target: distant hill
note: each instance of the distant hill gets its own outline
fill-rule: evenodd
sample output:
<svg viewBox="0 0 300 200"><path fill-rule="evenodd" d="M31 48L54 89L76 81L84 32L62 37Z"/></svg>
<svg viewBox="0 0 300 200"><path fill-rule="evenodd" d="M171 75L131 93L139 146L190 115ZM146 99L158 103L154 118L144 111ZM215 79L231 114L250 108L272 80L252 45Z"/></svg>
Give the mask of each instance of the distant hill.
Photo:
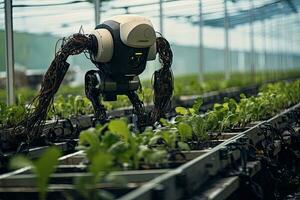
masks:
<svg viewBox="0 0 300 200"><path fill-rule="evenodd" d="M48 34L36 34L24 33L14 32L14 50L15 62L25 66L30 69L37 69L46 68L45 63L50 63L54 55L55 42L59 39L55 37ZM2 29L0 32L0 71L5 70L5 33Z"/></svg>

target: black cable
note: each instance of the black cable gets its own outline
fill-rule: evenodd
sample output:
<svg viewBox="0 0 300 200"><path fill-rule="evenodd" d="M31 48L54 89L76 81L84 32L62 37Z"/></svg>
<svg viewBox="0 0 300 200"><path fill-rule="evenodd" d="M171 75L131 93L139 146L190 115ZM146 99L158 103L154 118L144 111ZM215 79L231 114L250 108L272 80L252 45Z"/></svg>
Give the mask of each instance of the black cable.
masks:
<svg viewBox="0 0 300 200"><path fill-rule="evenodd" d="M80 3L86 3L86 1L82 0L74 0L76 1L72 1L63 3L45 4L21 4L13 5L13 7L40 7L51 6L55 6L66 5Z"/></svg>
<svg viewBox="0 0 300 200"><path fill-rule="evenodd" d="M55 57L43 78L41 88L38 95L34 99L30 105L34 105L34 109L26 113L25 119L18 124L14 129L15 138L18 139L20 135L23 136L25 135L27 143L31 143L33 141L41 140L41 136L37 133L40 133L43 128L48 112L53 102L54 96L60 86L67 71L68 71L69 65L66 61L70 55L77 55L87 50L90 40L88 36L80 33L71 36L63 39L60 49L56 52Z"/></svg>
<svg viewBox="0 0 300 200"><path fill-rule="evenodd" d="M156 40L156 44L159 57L159 61L161 65L161 69L154 71L152 82L154 93L153 97L154 107L150 115L151 120L152 124L153 124L165 115L170 108L171 104L171 100L173 93L174 88L173 75L171 67L173 59L173 53L169 43L166 39L162 37L158 37Z"/></svg>

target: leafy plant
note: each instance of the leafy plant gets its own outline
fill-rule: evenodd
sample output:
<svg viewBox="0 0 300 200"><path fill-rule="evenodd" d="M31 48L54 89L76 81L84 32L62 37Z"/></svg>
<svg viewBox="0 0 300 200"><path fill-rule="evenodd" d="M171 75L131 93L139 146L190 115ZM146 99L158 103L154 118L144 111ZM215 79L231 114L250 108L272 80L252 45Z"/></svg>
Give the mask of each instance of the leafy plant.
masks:
<svg viewBox="0 0 300 200"><path fill-rule="evenodd" d="M184 142L192 140L203 141L208 139L207 128L207 123L204 116L200 114L200 112L199 111L203 103L203 101L201 98L197 98L192 108L188 108L178 107L174 110L180 115L176 117L177 127L178 130L181 137L180 143L181 142ZM181 144L182 147L182 143Z"/></svg>
<svg viewBox="0 0 300 200"><path fill-rule="evenodd" d="M154 130L150 127L146 128L144 132L138 133L131 131L127 122L122 119L115 119L104 125L89 129L81 132L79 140L79 148L84 149L89 162L88 167L88 171L91 176L83 177L77 179L76 184L77 189L84 198L89 199L101 198L108 199L113 198L110 194L102 190L97 189L98 182L107 178L111 170L120 168L127 169L139 169L141 165L156 166L165 164L173 152L193 149L193 142L199 142L207 140L209 137L208 133L216 131L226 131L236 127L244 127L252 121L263 120L268 118L274 115L280 111L297 103L300 101L300 80L289 83L281 82L273 84L268 84L261 88L260 92L257 96L247 97L241 94L239 103L233 99L225 98L222 104L215 104L212 110L203 115L199 111L203 103L203 99L197 99L192 108L177 107L175 110L178 114L173 122L165 119L160 120L161 127ZM30 166L37 177L37 184L39 187L40 199L46 199L47 185L50 175L54 170L58 162L59 152L56 148L50 148L43 156L36 161L32 161L20 156L14 158L11 162L11 166L16 167ZM85 103L81 97L75 98L72 101L76 110L80 110ZM1 111L5 111L9 108L0 104ZM7 116L0 112L0 117Z"/></svg>
<svg viewBox="0 0 300 200"><path fill-rule="evenodd" d="M1 103L0 104L0 128L2 123L3 128L4 127L10 127L17 124L24 119L26 113L26 109L24 105L17 105L7 106Z"/></svg>
<svg viewBox="0 0 300 200"><path fill-rule="evenodd" d="M10 162L10 167L14 169L16 169L24 167L29 167L36 176L36 185L39 191L39 198L40 200L44 200L46 199L47 189L49 178L51 174L55 171L55 168L58 163L58 159L61 155L61 153L58 149L54 147L50 147L42 154L40 158L35 161L32 161L25 157L20 155L12 158Z"/></svg>
<svg viewBox="0 0 300 200"><path fill-rule="evenodd" d="M94 154L90 161L91 162L89 166L88 167L88 171L90 175L91 176L86 176L80 177L75 180L75 187L84 198L90 200L96 200L103 199L107 200L110 199L114 199L114 197L109 193L103 190L101 190L97 189L97 184L99 181L104 179L109 173L112 169L113 165L112 159L112 155L102 152L97 152L97 154Z"/></svg>
<svg viewBox="0 0 300 200"><path fill-rule="evenodd" d="M184 122L180 122L177 127L178 129L179 134L181 139L181 141L186 141L191 140L193 135L192 128L190 125Z"/></svg>
<svg viewBox="0 0 300 200"><path fill-rule="evenodd" d="M73 96L74 95L69 95L66 97L60 95L55 98L55 100L53 105L54 107L55 108L48 113L48 118L50 119L57 116L57 117L62 118L69 118L73 116L75 116L89 114L93 113L93 110L91 102L85 97L79 95Z"/></svg>
<svg viewBox="0 0 300 200"><path fill-rule="evenodd" d="M204 115L199 114L199 108L203 102L199 98L191 108L178 107L174 110L179 114L176 118L176 126L172 125L173 128L177 128L180 134L180 138L184 141L187 141L191 139L190 131L186 124L190 125L192 128L193 136L193 140L204 140L208 138L207 133L217 131L217 132L228 131L231 129L238 127L244 127L251 122L254 121L264 120L269 118L283 109L288 107L300 101L300 80L298 80L290 83L282 82L271 84L267 84L260 89L260 93L258 95L247 98L244 94L241 94L240 102L237 102L233 99L225 98L223 104L216 103L213 108ZM169 123L162 120L164 127L171 127Z"/></svg>
<svg viewBox="0 0 300 200"><path fill-rule="evenodd" d="M100 152L105 152L111 155L112 161L116 167L138 169L142 163L149 165L153 165L162 164L166 162L168 156L168 152L178 148L176 144L179 137L179 133L178 131L166 128L166 130L161 129L156 132L150 128L146 128L145 132L138 134L134 133L128 128L128 124L124 121L120 119L112 120L106 125L106 128L98 127L82 132L80 136L80 147L84 149L89 160L93 160L91 159ZM191 134L189 133L184 133L185 125L182 125L182 134ZM188 149L181 142L180 144L181 148ZM186 125L190 129L189 125Z"/></svg>
<svg viewBox="0 0 300 200"><path fill-rule="evenodd" d="M205 83L199 83L196 75L175 76L174 99L181 95L199 95L205 92L222 90L222 89L235 86L236 87L241 87L254 83L250 75L246 73L245 74L235 73L232 75L230 80L223 80L223 74L219 73L212 74L205 74ZM84 86L75 87L71 87L63 84L60 88L54 101L54 111L50 111L48 114L48 119L57 118L68 118L79 115L93 114L93 109L91 103L84 95ZM18 97L17 102L17 107L6 109L5 113L1 108L0 121L0 127L4 127L6 128L15 126L20 121L25 118L23 111L27 109L26 104L32 101L37 92L36 90L25 88L18 88L16 92ZM143 90L139 94L140 98L147 104L152 103L153 96L153 92L151 84L149 80L147 80L142 82ZM118 96L118 101L114 102L102 102L108 111L117 108L131 106L131 104L127 96ZM256 83L261 83L271 77L275 78L274 73L270 74L270 72L261 72L256 75ZM268 105L261 102L261 109L257 109L257 113L256 118L259 118L267 112L271 116L273 114L267 111L262 111L263 109L267 110ZM299 76L299 71L292 70L280 75L281 78L295 77ZM285 102L294 102L296 96L290 96L288 92L284 92L285 94L281 94L281 98L285 98ZM273 86L265 86L266 90L268 89L271 93L278 92L275 85ZM4 102L6 98L5 94L5 90L0 90L0 102ZM280 100L274 102L278 108L287 104ZM288 90L285 83L278 83L283 91ZM198 109L193 108L196 113Z"/></svg>

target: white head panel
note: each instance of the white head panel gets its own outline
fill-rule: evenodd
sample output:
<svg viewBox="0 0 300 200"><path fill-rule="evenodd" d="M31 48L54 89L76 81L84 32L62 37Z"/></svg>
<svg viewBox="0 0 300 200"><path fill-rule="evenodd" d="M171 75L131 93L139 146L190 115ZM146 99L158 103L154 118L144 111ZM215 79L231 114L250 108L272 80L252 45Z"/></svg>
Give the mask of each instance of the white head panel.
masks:
<svg viewBox="0 0 300 200"><path fill-rule="evenodd" d="M118 15L120 16L115 16L109 19L110 20L117 22L120 24L120 36L123 43L128 46L138 48L143 48L150 47L155 43L156 39L156 37L154 29L152 24L150 20L144 17L135 15Z"/></svg>
<svg viewBox="0 0 300 200"><path fill-rule="evenodd" d="M92 34L96 36L97 40L98 46L97 54L95 55L93 59L97 62L109 62L111 59L113 55L113 48L114 50L113 39L111 33L106 29L95 29Z"/></svg>

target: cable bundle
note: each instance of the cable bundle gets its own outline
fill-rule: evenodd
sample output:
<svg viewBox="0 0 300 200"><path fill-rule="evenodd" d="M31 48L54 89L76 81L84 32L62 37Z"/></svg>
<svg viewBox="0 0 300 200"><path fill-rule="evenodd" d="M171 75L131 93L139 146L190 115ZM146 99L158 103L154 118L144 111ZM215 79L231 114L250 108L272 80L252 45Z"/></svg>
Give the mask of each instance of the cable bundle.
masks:
<svg viewBox="0 0 300 200"><path fill-rule="evenodd" d="M153 81L154 97L154 108L152 112L150 113L151 121L153 124L157 121L162 117L164 117L164 114L170 109L172 94L173 96L173 74L171 68L172 63L173 59L173 54L169 43L166 39L162 37L157 37L156 42L157 49L159 56L159 62L161 63L162 67L162 68L154 72L153 78L152 83Z"/></svg>
<svg viewBox="0 0 300 200"><path fill-rule="evenodd" d="M69 67L69 63L65 62L70 55L76 55L88 50L87 49L91 46L89 36L79 33L73 35L68 38L63 38L61 48L55 53L55 57L44 76L39 93L31 103L35 107L32 112L27 113L26 119L21 122L15 129L21 129L21 135L22 135L27 137L27 143L30 143L32 140L41 138L39 134L37 134L41 129L46 119L48 111L51 106L53 102L54 96L63 80L66 73Z"/></svg>

